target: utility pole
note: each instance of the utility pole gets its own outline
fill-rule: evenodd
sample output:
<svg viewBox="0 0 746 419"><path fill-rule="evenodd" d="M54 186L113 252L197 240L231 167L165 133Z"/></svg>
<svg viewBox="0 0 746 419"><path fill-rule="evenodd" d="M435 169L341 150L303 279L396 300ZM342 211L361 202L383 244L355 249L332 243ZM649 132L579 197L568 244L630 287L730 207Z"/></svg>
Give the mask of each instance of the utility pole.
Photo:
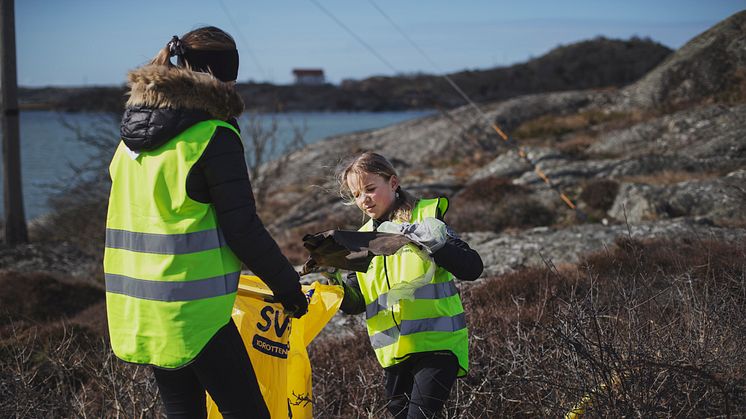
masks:
<svg viewBox="0 0 746 419"><path fill-rule="evenodd" d="M14 0L0 0L0 57L2 61L0 65L0 84L2 119L4 200L5 220L5 241L8 246L28 242L28 237L24 211L21 181L21 174L19 128L19 115L17 95L17 77L14 10Z"/></svg>

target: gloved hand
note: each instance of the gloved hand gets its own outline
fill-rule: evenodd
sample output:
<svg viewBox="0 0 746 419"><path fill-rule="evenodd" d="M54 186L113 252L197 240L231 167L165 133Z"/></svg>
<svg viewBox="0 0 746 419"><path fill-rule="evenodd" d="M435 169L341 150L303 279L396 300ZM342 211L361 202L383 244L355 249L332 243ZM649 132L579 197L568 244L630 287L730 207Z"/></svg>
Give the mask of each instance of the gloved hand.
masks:
<svg viewBox="0 0 746 419"><path fill-rule="evenodd" d="M390 222L383 222L376 231L401 234L420 245L430 254L432 254L444 246L447 239L447 233L446 224L436 218L428 217L419 222L398 224Z"/></svg>
<svg viewBox="0 0 746 419"><path fill-rule="evenodd" d="M320 273L327 281L328 285L335 285L342 286L343 282L342 275L340 270L335 268L328 268L328 269L320 271Z"/></svg>
<svg viewBox="0 0 746 419"><path fill-rule="evenodd" d="M275 294L275 299L282 304L285 312L295 318L301 318L308 310L308 301L299 286L298 289L292 290L292 291L280 294Z"/></svg>

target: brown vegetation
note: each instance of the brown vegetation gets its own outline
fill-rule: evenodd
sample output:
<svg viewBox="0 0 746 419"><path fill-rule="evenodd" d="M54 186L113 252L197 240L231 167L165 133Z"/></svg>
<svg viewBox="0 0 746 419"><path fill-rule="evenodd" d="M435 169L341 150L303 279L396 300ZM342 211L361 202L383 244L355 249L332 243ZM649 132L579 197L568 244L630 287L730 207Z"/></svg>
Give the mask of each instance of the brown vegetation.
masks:
<svg viewBox="0 0 746 419"><path fill-rule="evenodd" d="M728 84L726 91L719 94L712 100L717 103L722 102L733 105L746 102L746 68L740 67L735 70L733 75L734 83Z"/></svg>
<svg viewBox="0 0 746 419"><path fill-rule="evenodd" d="M595 180L588 183L584 186L580 195L579 199L593 209L599 210L604 212L610 209L613 204L619 189L619 185L616 181L603 179L601 180Z"/></svg>
<svg viewBox="0 0 746 419"><path fill-rule="evenodd" d="M638 111L620 112L607 112L600 109L594 108L567 115L546 115L533 119L524 122L515 129L513 134L516 139L520 140L521 144L540 146L554 147L569 154L581 156L586 149L595 142L599 134L614 130L628 127L654 117L654 112L643 113Z"/></svg>
<svg viewBox="0 0 746 419"><path fill-rule="evenodd" d="M447 417L560 417L572 410L602 417L730 417L746 410L746 242L715 242L692 236L686 239L645 241L622 237L612 248L585 257L578 265L528 268L473 284L460 284L470 330L471 372L456 383L443 415ZM150 370L115 360L108 345L101 271L91 273L89 282L43 273L22 273L6 270L0 274L0 417L152 417L164 415ZM524 93L627 84L670 52L645 40L622 42L601 39L561 48L537 60L504 69L452 75L476 101L505 98ZM352 320L354 335L326 335L311 345L316 417L384 417L383 376L360 322ZM73 127L82 141L91 143L103 153L78 170L76 179L51 204L56 211L30 231L43 252L63 243L80 249L100 270L107 189L106 168L115 136L87 127ZM399 78L374 78L336 88L330 85L307 87L308 96L292 86L239 85L244 94L263 89L274 111L280 102L303 106L355 109L396 109L461 105L437 76L412 75ZM459 232L522 228L557 223L557 215L531 196L531 187L513 184L509 179L488 178L470 183L455 196L446 220ZM692 105L688 102L663 102L656 112L605 112L593 109L570 115L549 115L526 121L513 132L523 143L551 146L581 159L600 134ZM307 252L300 246L303 234L335 228L355 228L360 221L342 213L305 218L274 235L293 263L302 263ZM617 182L601 180L569 187L589 209L606 212L618 190ZM492 158L492 148L467 158L456 153L433 163L450 168L462 180ZM664 171L650 175L615 180L662 184L723 175ZM745 72L738 69L731 87L710 100L741 104L746 96ZM267 220L283 220L295 200L267 195L263 205ZM268 154L273 127L255 132L254 151L261 162ZM463 139L483 145L485 138L464 128ZM619 54L633 58L625 68L617 66ZM743 227L743 219L729 221L733 227ZM260 187L258 170L251 179ZM26 247L13 254L27 257Z"/></svg>
<svg viewBox="0 0 746 419"><path fill-rule="evenodd" d="M51 185L57 192L48 199L48 206L53 210L32 226L30 233L32 242L38 242L50 244L68 242L87 255L101 261L103 256L102 246L105 236L105 226L109 192L111 184L108 169L111 158L119 140L118 123L121 114L109 113L99 115L93 122L85 126L73 124L63 119L63 124L71 133L78 143L91 153L89 158L82 164L72 167L74 174Z"/></svg>
<svg viewBox="0 0 746 419"><path fill-rule="evenodd" d="M0 329L13 321L36 322L44 323L50 321L55 321L63 317L71 317L91 305L102 300L105 294L101 288L75 280L62 281L50 274L44 273L21 273L0 271L0 287L3 291L0 296Z"/></svg>
<svg viewBox="0 0 746 419"><path fill-rule="evenodd" d="M106 335L103 290L76 280L39 273L25 274L5 270L0 276L3 293L0 297L0 378L0 417L15 418L40 417L144 417L159 416L161 409L152 375L147 368L126 364L116 359L111 352Z"/></svg>
<svg viewBox="0 0 746 419"><path fill-rule="evenodd" d="M654 185L668 185L688 181L706 180L721 177L724 173L698 172L694 172L679 170L664 170L656 173L641 175L620 177L618 180L622 182L633 183L640 183Z"/></svg>
<svg viewBox="0 0 746 419"><path fill-rule="evenodd" d="M742 346L746 316L746 244L702 241L695 237L686 240L641 242L622 238L613 249L586 257L579 266L529 268L464 289L463 294L471 335L471 373L454 387L445 417L560 416L584 401L583 408L593 416L724 416L746 409L746 351ZM5 395L0 403L2 417L97 416L158 416L162 411L149 370L125 364L113 358L99 327L86 326L94 318L104 319L103 305L96 302L101 292L86 285L67 284L50 276L5 272L0 280L4 289L15 291L5 296L0 306L11 309L16 320L7 317L0 332L0 387ZM315 414L319 417L382 417L384 412L383 375L369 346L364 329L357 324L354 337L329 338L312 344L310 352L314 369ZM38 295L25 302L32 288Z"/></svg>
<svg viewBox="0 0 746 419"><path fill-rule="evenodd" d="M594 417L651 416L728 416L746 410L746 350L743 346L746 315L746 243L705 242L696 238L680 241L666 240L643 242L625 238L609 251L591 255L577 266L526 269L467 288L463 293L471 337L471 373L456 383L446 409L445 417L561 417L575 407ZM380 417L385 405L380 367L360 336L313 344L311 355L314 367L315 414L321 417Z"/></svg>
<svg viewBox="0 0 746 419"><path fill-rule="evenodd" d="M490 177L475 181L463 188L453 199L451 207L446 217L447 221L458 232L485 231L500 231L508 227L523 228L545 225L551 225L555 219L555 214L549 209L532 197L528 196L528 189L522 186L513 184L509 179Z"/></svg>
<svg viewBox="0 0 746 419"><path fill-rule="evenodd" d="M743 345L746 311L746 242L715 242L693 237L680 240L640 241L623 237L609 250L587 256L576 266L529 268L463 288L462 293L470 330L471 372L456 383L446 410L446 417L558 417L579 406L593 416L725 416L746 410L746 349ZM4 272L1 280L4 289L16 291L5 296L1 306L13 308L0 329L0 387L7 396L0 400L1 417L93 416L157 416L161 410L152 376L147 369L121 363L112 357L100 320L105 318L98 289L49 276ZM321 417L379 417L384 415L383 375L370 348L363 328L356 322L353 336L339 337L329 336L311 345L310 354L314 371L315 416ZM17 301L32 293L32 287L38 295L27 302Z"/></svg>

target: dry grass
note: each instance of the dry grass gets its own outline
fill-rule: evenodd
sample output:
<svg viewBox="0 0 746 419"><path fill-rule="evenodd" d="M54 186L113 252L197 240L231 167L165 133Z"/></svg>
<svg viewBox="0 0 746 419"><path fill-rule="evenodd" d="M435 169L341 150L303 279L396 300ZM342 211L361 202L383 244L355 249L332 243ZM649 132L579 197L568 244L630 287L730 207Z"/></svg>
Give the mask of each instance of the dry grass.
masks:
<svg viewBox="0 0 746 419"><path fill-rule="evenodd" d="M555 141L568 134L600 132L621 128L641 122L652 117L641 112L607 112L597 109L591 109L568 115L546 115L524 122L513 131L513 135L519 140L539 139ZM585 141L591 141L587 137Z"/></svg>
<svg viewBox="0 0 746 419"><path fill-rule="evenodd" d="M579 158L583 157L586 150L592 145L596 143L596 137L588 133L575 133L569 135L556 145L556 149L564 154Z"/></svg>
<svg viewBox="0 0 746 419"><path fill-rule="evenodd" d="M162 413L154 381L149 369L123 363L112 355L106 335L105 309L102 290L76 281L37 273L25 274L5 271L0 278L0 283L5 291L0 302L0 389L0 418L51 417L159 417Z"/></svg>
<svg viewBox="0 0 746 419"><path fill-rule="evenodd" d="M611 250L590 256L577 266L523 270L470 287L463 292L470 332L471 372L453 388L444 416L451 418L504 417L560 417L584 401L581 406L590 417L656 416L715 417L732 415L746 410L746 351L742 344L746 334L743 325L746 320L746 243L727 243L693 240L640 242L623 238ZM360 349L365 340L357 337L322 343L311 352L317 401L315 414L321 417L380 417L386 401L382 389L382 372L374 363L372 351Z"/></svg>
<svg viewBox="0 0 746 419"><path fill-rule="evenodd" d="M736 415L746 410L746 287L746 242L716 242L693 238L678 240L638 241L623 237L611 249L588 256L579 265L526 269L461 288L470 330L471 372L456 383L443 415L448 418L496 417L559 417L580 404L591 417L655 416L715 417ZM0 332L0 417L155 417L163 414L150 370L122 363L112 357L100 325L90 319L104 317L103 304L96 302L78 304L66 298L60 309L41 315L31 308L19 306L15 321L6 321ZM359 323L350 337L328 337L311 345L316 417L330 418L385 417L386 398L383 392L383 375ZM56 278L5 273L3 285L6 290L27 282L31 288ZM65 293L60 284L38 288L49 294ZM45 297L38 297L39 304L49 304Z"/></svg>
<svg viewBox="0 0 746 419"><path fill-rule="evenodd" d="M718 172L694 172L679 170L665 170L657 173L642 175L622 177L618 179L620 182L648 184L653 185L667 185L674 184L686 181L696 181L714 179L723 176L723 174Z"/></svg>
<svg viewBox="0 0 746 419"><path fill-rule="evenodd" d="M529 191L525 187L512 184L510 179L489 177L471 183L461 190L453 199L451 208L446 216L446 221L458 232L484 231L501 231L507 228L524 228L545 225L550 225L556 220L556 214L536 200L528 195Z"/></svg>
<svg viewBox="0 0 746 419"><path fill-rule="evenodd" d="M734 72L733 78L735 82L729 83L727 90L718 94L713 98L715 103L723 102L730 105L742 104L746 102L746 68L738 67Z"/></svg>
<svg viewBox="0 0 746 419"><path fill-rule="evenodd" d="M653 118L660 113L635 111L625 112L610 112L595 108L567 115L546 115L533 119L524 122L513 131L513 135L523 146L546 147L555 149L570 157L581 160L588 158L586 151L589 147L596 143L601 134L611 131L625 128Z"/></svg>
<svg viewBox="0 0 746 419"><path fill-rule="evenodd" d="M590 181L584 186L578 198L591 208L605 212L610 209L613 204L619 189L619 185L616 181L603 179Z"/></svg>
<svg viewBox="0 0 746 419"><path fill-rule="evenodd" d="M45 322L58 320L63 317L72 317L86 308L104 299L104 292L101 288L75 280L61 281L56 277L47 273L19 273L4 271L0 271L0 287L3 291L0 295L0 331L12 321Z"/></svg>
<svg viewBox="0 0 746 419"><path fill-rule="evenodd" d="M444 157L434 158L430 163L431 168L448 168L450 174L459 179L468 180L477 170L490 162L497 156L498 152L494 150L489 150L481 148L476 148L472 150L468 147L465 151L457 150L448 153L444 153ZM410 171L407 175L408 178L421 179L428 177L425 170L419 170L415 168ZM485 137L488 135L481 134Z"/></svg>

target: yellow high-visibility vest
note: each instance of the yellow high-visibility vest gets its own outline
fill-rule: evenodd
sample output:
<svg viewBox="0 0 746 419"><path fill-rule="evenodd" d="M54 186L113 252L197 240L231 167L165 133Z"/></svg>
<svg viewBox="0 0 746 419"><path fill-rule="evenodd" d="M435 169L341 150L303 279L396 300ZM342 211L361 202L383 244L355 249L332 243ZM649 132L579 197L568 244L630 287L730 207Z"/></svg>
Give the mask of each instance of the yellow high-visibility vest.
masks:
<svg viewBox="0 0 746 419"><path fill-rule="evenodd" d="M104 265L108 322L112 348L115 354L125 361L167 368L177 368L191 361L222 326L230 320L242 264L225 243L212 205L195 201L186 194L186 179L191 169L201 156L217 128L222 126L237 132L230 124L222 121L209 120L195 124L155 150L142 152L134 158L121 141L110 165L112 184L107 215Z"/></svg>
<svg viewBox="0 0 746 419"><path fill-rule="evenodd" d="M434 351L450 351L459 359L459 377L468 372L468 334L463 307L451 273L437 266L432 280L416 289L412 299L402 299L391 305L388 301L388 292L399 283L413 280L425 274L429 263L420 257L413 244L407 244L392 256L374 256L366 273L357 273L357 277L366 305L366 321L369 338L379 362L384 368L395 365L414 353ZM448 209L448 200L444 198L419 200L413 209L410 222L414 223L428 217L442 217ZM372 231L372 219L359 230Z"/></svg>

